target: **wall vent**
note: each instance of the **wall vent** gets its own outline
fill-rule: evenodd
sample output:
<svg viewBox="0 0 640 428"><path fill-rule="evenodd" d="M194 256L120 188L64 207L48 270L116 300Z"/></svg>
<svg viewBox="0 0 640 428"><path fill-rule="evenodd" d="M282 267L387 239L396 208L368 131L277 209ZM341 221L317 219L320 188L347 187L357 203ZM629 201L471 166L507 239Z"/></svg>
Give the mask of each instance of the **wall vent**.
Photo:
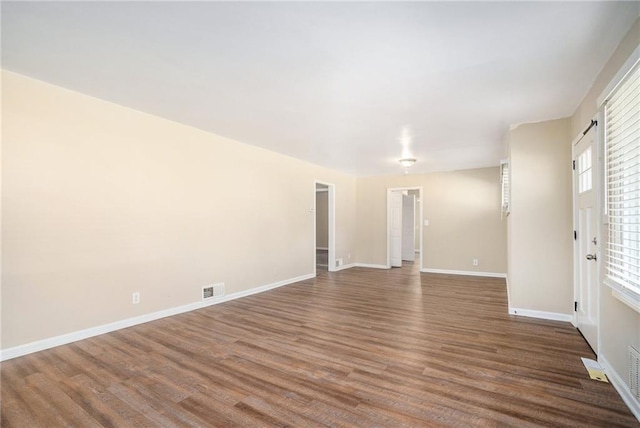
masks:
<svg viewBox="0 0 640 428"><path fill-rule="evenodd" d="M223 296L225 293L225 287L224 283L221 283L202 287L202 300L206 300L217 297Z"/></svg>
<svg viewBox="0 0 640 428"><path fill-rule="evenodd" d="M640 352L631 346L629 346L629 384L632 395L637 399L640 399L640 381L639 377L640 373Z"/></svg>

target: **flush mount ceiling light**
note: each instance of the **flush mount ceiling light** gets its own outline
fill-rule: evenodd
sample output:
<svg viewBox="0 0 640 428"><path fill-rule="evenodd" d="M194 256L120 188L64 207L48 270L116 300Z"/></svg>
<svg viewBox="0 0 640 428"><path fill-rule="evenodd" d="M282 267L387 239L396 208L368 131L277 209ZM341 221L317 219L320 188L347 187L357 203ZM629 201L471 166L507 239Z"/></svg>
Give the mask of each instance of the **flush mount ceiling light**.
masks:
<svg viewBox="0 0 640 428"><path fill-rule="evenodd" d="M404 158L399 160L400 163L403 167L408 168L412 166L416 161L416 159L414 158Z"/></svg>

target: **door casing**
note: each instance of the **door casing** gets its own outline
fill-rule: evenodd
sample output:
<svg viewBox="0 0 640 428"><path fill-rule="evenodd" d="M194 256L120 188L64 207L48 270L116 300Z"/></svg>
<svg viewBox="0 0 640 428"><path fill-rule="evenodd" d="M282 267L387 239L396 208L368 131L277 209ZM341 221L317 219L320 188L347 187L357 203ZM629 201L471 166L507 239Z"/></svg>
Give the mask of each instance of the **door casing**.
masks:
<svg viewBox="0 0 640 428"><path fill-rule="evenodd" d="M579 206L577 198L578 194L577 171L572 171L573 226L573 230L577 232L578 238L574 240L573 256L574 264L574 302L580 305L586 302L580 302L581 290L581 280L582 276L580 268L585 256L585 240L589 241L596 236L598 240L598 245L588 247L594 250L597 257L595 269L595 281L593 297L594 298L596 339L595 343L589 343L596 354L600 348L600 279L603 253L602 249L605 244L601 232L603 205L604 200L602 191L603 185L602 174L604 162L604 152L601 132L603 126L596 126L593 138L593 160L592 164L593 172L593 186L592 190L595 194L595 202L592 213L595 218L595 230L591 232L593 236L585 236L585 232L580 230ZM572 141L572 159L577 160L578 153L576 149L578 144L586 137L588 133L581 133ZM579 328L578 312L574 309L572 323L575 327ZM598 121L600 117L596 116L594 120Z"/></svg>
<svg viewBox="0 0 640 428"><path fill-rule="evenodd" d="M327 267L328 271L336 271L335 238L335 184L325 182L318 180L314 180L313 195L313 270L314 274L317 274L316 261L316 230L317 226L316 221L316 212L317 208L316 203L316 193L317 185L327 186L328 190L328 265Z"/></svg>
<svg viewBox="0 0 640 428"><path fill-rule="evenodd" d="M391 192L399 192L411 190L418 190L419 194L420 206L419 212L420 224L419 239L420 237L420 270L423 270L424 256L423 246L424 236L423 230L424 222L424 209L423 186L413 186L409 187L387 188L387 257L386 268L391 269L391 208L392 210L391 201Z"/></svg>

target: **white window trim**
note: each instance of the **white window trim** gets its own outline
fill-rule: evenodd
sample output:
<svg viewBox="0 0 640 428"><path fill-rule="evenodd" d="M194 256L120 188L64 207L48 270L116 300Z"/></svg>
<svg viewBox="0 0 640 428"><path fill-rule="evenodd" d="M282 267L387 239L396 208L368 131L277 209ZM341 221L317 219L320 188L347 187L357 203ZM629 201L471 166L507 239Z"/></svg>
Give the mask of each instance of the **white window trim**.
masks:
<svg viewBox="0 0 640 428"><path fill-rule="evenodd" d="M614 92L640 60L640 46L638 46L619 70L598 98L597 101L599 119L604 119L604 104L611 95ZM612 295L617 299L640 314L640 293L628 288L617 282L605 276L603 283L612 289ZM608 226L609 221L606 206L608 184L606 180L606 157L605 159L605 173L602 174L603 180L604 202L604 210L602 218L603 223ZM603 125L601 129L603 133L606 132ZM606 147L602 144L604 150L606 151ZM603 140L605 136L601 133Z"/></svg>
<svg viewBox="0 0 640 428"><path fill-rule="evenodd" d="M638 46L609 83L605 89L597 99L597 106L599 111L602 111L603 104L623 80L626 76L640 59L640 46Z"/></svg>

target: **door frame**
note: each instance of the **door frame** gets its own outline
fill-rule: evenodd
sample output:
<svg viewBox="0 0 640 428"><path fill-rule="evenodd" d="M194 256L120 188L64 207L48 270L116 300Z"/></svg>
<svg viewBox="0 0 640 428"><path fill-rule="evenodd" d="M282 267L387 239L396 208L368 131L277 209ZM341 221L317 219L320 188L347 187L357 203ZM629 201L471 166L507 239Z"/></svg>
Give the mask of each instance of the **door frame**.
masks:
<svg viewBox="0 0 640 428"><path fill-rule="evenodd" d="M424 220L423 215L424 209L423 186L407 186L409 187L387 188L387 225L386 236L387 242L386 246L387 252L386 268L391 270L391 193L396 191L415 190L419 190L420 208L419 212L420 224L420 233L419 231L420 239L420 272L423 268L424 251L423 250L423 234Z"/></svg>
<svg viewBox="0 0 640 428"><path fill-rule="evenodd" d="M596 218L596 233L599 243L596 248L597 261L596 264L596 303L597 319L596 323L597 335L597 348L600 353L601 348L600 307L601 298L600 294L600 280L602 261L602 250L604 242L602 235L603 209L604 197L603 192L604 154L603 139L600 112L592 120L597 122L595 138L594 139L594 153L597 155L593 162L594 171L593 172L593 189L596 193L596 205L594 211ZM573 274L574 302L578 301L579 293L579 280L580 276L578 258L581 258L580 249L577 244L578 240L573 239ZM577 184L576 178L576 174L572 169L571 173L572 177L572 209L573 231L577 231L579 222L578 217L578 213L576 188ZM576 146L586 134L582 132L572 140L571 152L572 160L576 160ZM574 308L571 324L578 329L578 315ZM592 121L584 127L588 129Z"/></svg>
<svg viewBox="0 0 640 428"><path fill-rule="evenodd" d="M328 199L328 253L327 270L331 272L336 271L335 238L335 184L315 179L313 186L313 267L314 277L317 273L316 259L317 233L317 228L316 219L317 211L316 201L317 185L319 184L327 187Z"/></svg>

